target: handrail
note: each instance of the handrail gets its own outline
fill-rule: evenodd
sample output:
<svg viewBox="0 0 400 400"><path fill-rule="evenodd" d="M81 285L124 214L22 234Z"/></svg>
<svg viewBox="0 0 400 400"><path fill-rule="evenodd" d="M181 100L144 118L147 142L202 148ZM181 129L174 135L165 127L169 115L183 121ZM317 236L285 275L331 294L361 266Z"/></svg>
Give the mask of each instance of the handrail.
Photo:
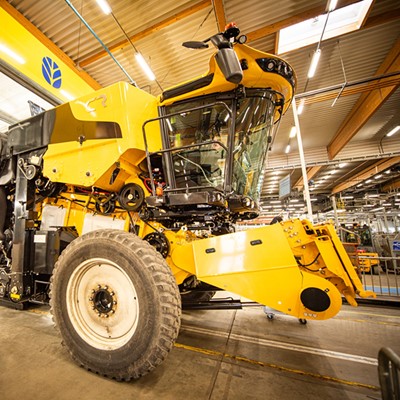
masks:
<svg viewBox="0 0 400 400"><path fill-rule="evenodd" d="M400 383L399 379L400 363L400 358L391 348L384 347L379 350L378 357L378 370L380 386L381 386L382 400L400 400Z"/></svg>

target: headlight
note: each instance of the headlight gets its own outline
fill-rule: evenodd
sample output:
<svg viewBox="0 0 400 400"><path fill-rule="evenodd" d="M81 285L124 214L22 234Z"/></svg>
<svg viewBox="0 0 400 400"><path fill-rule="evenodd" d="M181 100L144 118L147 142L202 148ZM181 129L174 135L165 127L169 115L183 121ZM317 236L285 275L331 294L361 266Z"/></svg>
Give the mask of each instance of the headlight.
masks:
<svg viewBox="0 0 400 400"><path fill-rule="evenodd" d="M287 63L281 59L277 58L274 58L264 58L256 59L257 63L264 72L276 73L287 79L294 88L296 83L294 73L292 67Z"/></svg>

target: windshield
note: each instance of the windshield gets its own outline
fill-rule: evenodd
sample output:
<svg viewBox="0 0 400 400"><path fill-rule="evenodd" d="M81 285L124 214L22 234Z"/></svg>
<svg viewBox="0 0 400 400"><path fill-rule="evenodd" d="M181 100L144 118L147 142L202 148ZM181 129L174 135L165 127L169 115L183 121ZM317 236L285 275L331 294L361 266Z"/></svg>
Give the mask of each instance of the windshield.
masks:
<svg viewBox="0 0 400 400"><path fill-rule="evenodd" d="M253 95L239 100L236 115L236 124L235 128L233 174L232 187L235 193L248 196L257 201L260 194L260 185L261 173L263 169L269 143L268 137L271 133L273 125L274 107L274 93L265 91L255 91Z"/></svg>
<svg viewBox="0 0 400 400"><path fill-rule="evenodd" d="M196 110L177 114L166 119L168 130L169 147L178 149L172 152L172 158L176 188L205 186L217 188L222 190L224 186L225 167L227 156L228 131L231 121L228 109L224 104L210 104L210 100L198 101L194 103L168 107L167 114L186 110L192 107L203 107ZM190 146L183 149L179 149L183 146Z"/></svg>
<svg viewBox="0 0 400 400"><path fill-rule="evenodd" d="M258 200L261 174L269 142L268 140L273 124L275 93L268 90L248 89L245 96L235 101L236 111L233 119L229 111L234 105L232 100L227 100L222 104L211 97L166 107L166 115L176 114L165 118L167 130L167 147L172 149L171 153L175 182L171 187L181 188L211 187L220 190L226 190L226 174L232 174L230 190L239 195L248 196L254 200ZM234 133L231 128L233 122L235 126ZM184 111L191 108L199 108L191 111Z"/></svg>

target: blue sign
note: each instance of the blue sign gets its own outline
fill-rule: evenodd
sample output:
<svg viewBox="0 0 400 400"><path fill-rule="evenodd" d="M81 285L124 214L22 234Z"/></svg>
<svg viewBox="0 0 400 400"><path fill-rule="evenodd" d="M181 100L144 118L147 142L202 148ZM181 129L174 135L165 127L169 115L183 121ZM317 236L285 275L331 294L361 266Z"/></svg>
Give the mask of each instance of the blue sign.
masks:
<svg viewBox="0 0 400 400"><path fill-rule="evenodd" d="M400 251L400 241L395 241L397 240L393 241L393 251Z"/></svg>
<svg viewBox="0 0 400 400"><path fill-rule="evenodd" d="M61 70L57 64L57 63L53 61L50 57L44 57L42 60L42 72L43 76L48 83L53 87L57 89L61 87L62 80L61 75Z"/></svg>

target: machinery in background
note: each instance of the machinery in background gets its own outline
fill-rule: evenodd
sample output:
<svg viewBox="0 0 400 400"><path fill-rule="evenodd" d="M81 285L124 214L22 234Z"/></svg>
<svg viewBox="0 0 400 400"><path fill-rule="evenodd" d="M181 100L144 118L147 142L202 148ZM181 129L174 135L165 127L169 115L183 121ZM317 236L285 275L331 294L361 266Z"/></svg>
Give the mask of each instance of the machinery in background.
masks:
<svg viewBox="0 0 400 400"><path fill-rule="evenodd" d="M89 370L119 380L136 379L150 372L166 358L179 332L181 304L209 301L216 290L227 290L301 319L321 320L333 317L340 309L343 295L351 305L357 305L356 296L366 297L374 294L365 291L331 223L312 226L309 221L292 220L242 232L235 232L235 222L257 217L264 162L273 142L277 123L292 101L296 83L294 71L284 60L248 47L236 26L231 26L203 42L187 42L185 47L204 48L210 42L216 49L206 75L165 91L157 98L126 83L118 83L11 126L6 134L0 136L0 298L2 303L21 308L29 302L50 303L54 320L73 359Z"/></svg>

